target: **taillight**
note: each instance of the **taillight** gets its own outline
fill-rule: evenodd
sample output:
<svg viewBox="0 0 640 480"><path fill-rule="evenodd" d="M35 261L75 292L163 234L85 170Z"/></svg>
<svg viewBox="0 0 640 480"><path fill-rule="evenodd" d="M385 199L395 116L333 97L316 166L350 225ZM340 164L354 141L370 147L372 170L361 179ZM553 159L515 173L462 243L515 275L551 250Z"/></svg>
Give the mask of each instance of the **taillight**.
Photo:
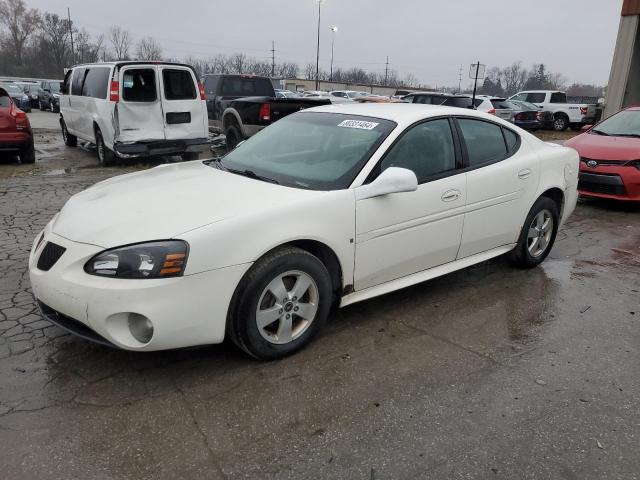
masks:
<svg viewBox="0 0 640 480"><path fill-rule="evenodd" d="M583 116L587 115L588 111L588 108L586 107L580 107L580 111Z"/></svg>
<svg viewBox="0 0 640 480"><path fill-rule="evenodd" d="M538 112L536 115L537 119L541 121L544 119L544 113L542 112Z"/></svg>
<svg viewBox="0 0 640 480"><path fill-rule="evenodd" d="M110 88L110 95L109 97L110 101L114 102L118 102L119 100L119 82L117 81L111 81Z"/></svg>
<svg viewBox="0 0 640 480"><path fill-rule="evenodd" d="M514 117L515 120L520 120L524 119L524 114L520 113L517 113Z"/></svg>
<svg viewBox="0 0 640 480"><path fill-rule="evenodd" d="M496 114L496 110L497 109L493 108L488 111L486 112L489 114L495 115Z"/></svg>
<svg viewBox="0 0 640 480"><path fill-rule="evenodd" d="M203 84L202 83L198 83L198 86L201 100L206 100L206 96Z"/></svg>
<svg viewBox="0 0 640 480"><path fill-rule="evenodd" d="M22 110L15 109L13 115L15 119L16 129L19 130L25 130L29 128L29 121L27 116L25 112L21 111Z"/></svg>
<svg viewBox="0 0 640 480"><path fill-rule="evenodd" d="M264 102L261 106L260 110L259 115L260 120L266 121L270 121L271 119L271 113L270 104Z"/></svg>

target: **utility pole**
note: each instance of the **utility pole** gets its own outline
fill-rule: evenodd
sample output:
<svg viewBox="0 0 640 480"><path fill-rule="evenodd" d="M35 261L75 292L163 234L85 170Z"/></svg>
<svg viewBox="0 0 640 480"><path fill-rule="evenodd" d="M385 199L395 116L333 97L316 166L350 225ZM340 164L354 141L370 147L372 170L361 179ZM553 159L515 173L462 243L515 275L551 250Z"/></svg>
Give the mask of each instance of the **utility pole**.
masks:
<svg viewBox="0 0 640 480"><path fill-rule="evenodd" d="M272 56L272 62L271 77L274 78L275 76L275 43L273 39L272 41L272 50L271 48Z"/></svg>
<svg viewBox="0 0 640 480"><path fill-rule="evenodd" d="M385 79L384 83L386 87L387 86L388 80L388 72L389 62L389 58L387 55L386 59L385 72Z"/></svg>
<svg viewBox="0 0 640 480"><path fill-rule="evenodd" d="M463 66L462 63L459 72L459 85L458 92L456 93L460 94L461 92L461 86L463 71Z"/></svg>
<svg viewBox="0 0 640 480"><path fill-rule="evenodd" d="M75 64L75 59L74 46L73 35L72 24L70 14L70 10L68 7L68 15L69 29L71 44L72 65Z"/></svg>
<svg viewBox="0 0 640 480"><path fill-rule="evenodd" d="M319 58L320 36L321 13L321 5L323 0L318 0L318 14L317 37L317 47L316 70L316 78L315 87L316 91L319 90Z"/></svg>
<svg viewBox="0 0 640 480"><path fill-rule="evenodd" d="M331 82L333 79L333 72L334 52L335 34L338 30L338 26L331 26L330 29L332 33L332 40L331 57L330 72L330 76L329 81Z"/></svg>

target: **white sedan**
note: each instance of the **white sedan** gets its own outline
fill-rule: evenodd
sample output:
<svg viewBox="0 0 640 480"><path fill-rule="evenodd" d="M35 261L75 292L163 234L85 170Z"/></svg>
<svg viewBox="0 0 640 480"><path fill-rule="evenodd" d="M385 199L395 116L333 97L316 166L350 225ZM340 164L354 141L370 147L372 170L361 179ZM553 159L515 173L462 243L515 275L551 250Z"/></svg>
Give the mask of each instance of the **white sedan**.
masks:
<svg viewBox="0 0 640 480"><path fill-rule="evenodd" d="M221 159L166 165L109 179L73 196L35 240L29 259L30 282L44 316L62 327L88 339L129 350L148 351L222 342L226 335L251 356L267 359L281 357L298 350L319 333L333 304L344 306L418 283L508 253L522 267L535 267L547 257L560 226L575 209L579 156L574 150L542 142L512 124L485 113L446 107L406 104L326 105L296 113L273 124Z"/></svg>

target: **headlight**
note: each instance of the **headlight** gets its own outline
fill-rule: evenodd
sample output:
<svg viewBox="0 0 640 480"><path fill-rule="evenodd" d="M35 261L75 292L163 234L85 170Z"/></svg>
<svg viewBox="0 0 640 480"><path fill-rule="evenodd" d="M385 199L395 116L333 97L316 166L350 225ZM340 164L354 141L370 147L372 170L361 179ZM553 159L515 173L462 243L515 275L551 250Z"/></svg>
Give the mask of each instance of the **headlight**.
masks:
<svg viewBox="0 0 640 480"><path fill-rule="evenodd" d="M22 96L22 100L27 101L29 100L29 96L25 94Z"/></svg>
<svg viewBox="0 0 640 480"><path fill-rule="evenodd" d="M59 99L60 97L60 95L56 93L54 93L53 96L55 99Z"/></svg>
<svg viewBox="0 0 640 480"><path fill-rule="evenodd" d="M84 269L86 273L93 275L117 278L132 279L163 278L181 276L185 270L188 252L188 244L180 240L168 240L136 244L103 251L92 258L86 263Z"/></svg>

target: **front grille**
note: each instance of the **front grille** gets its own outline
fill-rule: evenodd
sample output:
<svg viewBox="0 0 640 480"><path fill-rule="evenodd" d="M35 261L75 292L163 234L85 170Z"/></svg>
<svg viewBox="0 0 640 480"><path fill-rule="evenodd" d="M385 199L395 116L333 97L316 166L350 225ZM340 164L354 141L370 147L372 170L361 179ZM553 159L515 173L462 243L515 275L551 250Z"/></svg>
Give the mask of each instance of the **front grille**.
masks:
<svg viewBox="0 0 640 480"><path fill-rule="evenodd" d="M622 160L606 160L594 159L583 157L579 158L585 164L590 161L593 161L597 162L597 165L616 165L620 166L624 165L629 162Z"/></svg>
<svg viewBox="0 0 640 480"><path fill-rule="evenodd" d="M578 190L586 192L614 195L625 195L625 189L621 178L617 175L610 175L587 173L580 173L579 176Z"/></svg>
<svg viewBox="0 0 640 480"><path fill-rule="evenodd" d="M44 271L49 271L64 253L67 250L63 247L58 245L51 242L47 242L41 253L37 264L37 268Z"/></svg>

